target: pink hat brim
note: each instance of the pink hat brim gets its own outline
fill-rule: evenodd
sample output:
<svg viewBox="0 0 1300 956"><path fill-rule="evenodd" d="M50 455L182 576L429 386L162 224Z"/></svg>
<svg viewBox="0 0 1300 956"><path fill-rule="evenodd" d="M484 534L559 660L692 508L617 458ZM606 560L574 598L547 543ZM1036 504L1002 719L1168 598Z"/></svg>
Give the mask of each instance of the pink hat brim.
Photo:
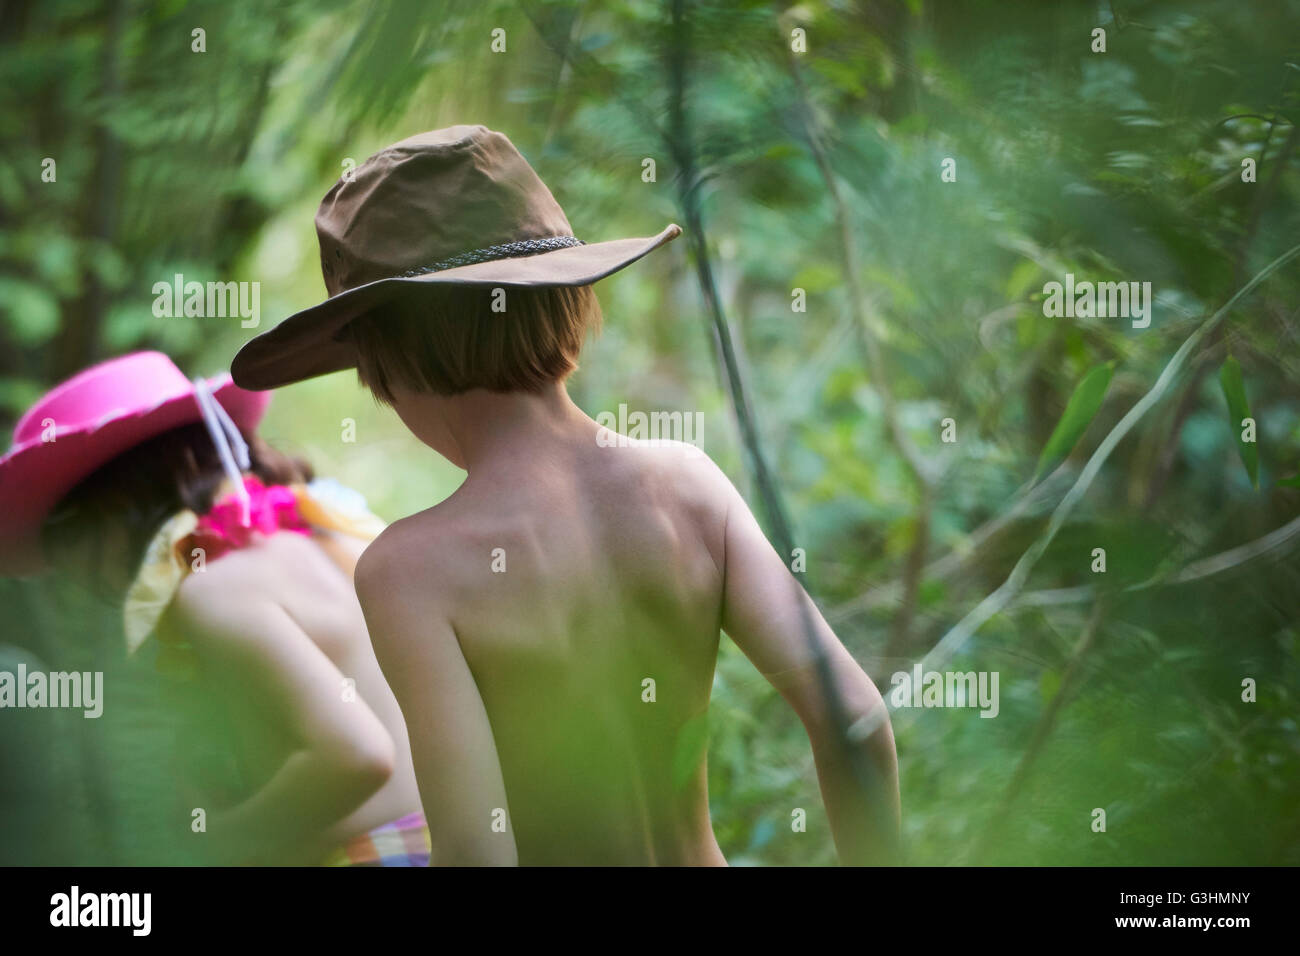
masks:
<svg viewBox="0 0 1300 956"><path fill-rule="evenodd" d="M193 391L168 399L151 408L125 413L97 424L59 433L51 443L38 438L14 447L0 461L0 576L26 576L46 570L40 547L41 526L56 504L83 479L123 452L169 430L203 419ZM209 380L213 395L245 434L256 430L269 404L271 393L247 391L235 385L227 374Z"/></svg>

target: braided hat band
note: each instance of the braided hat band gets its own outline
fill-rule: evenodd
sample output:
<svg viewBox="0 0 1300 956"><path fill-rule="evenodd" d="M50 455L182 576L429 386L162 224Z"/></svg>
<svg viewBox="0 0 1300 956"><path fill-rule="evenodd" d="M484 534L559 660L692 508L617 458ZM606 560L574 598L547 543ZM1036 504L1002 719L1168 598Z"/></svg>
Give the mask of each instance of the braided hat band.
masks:
<svg viewBox="0 0 1300 956"><path fill-rule="evenodd" d="M408 278L438 272L461 266L509 258L531 255L563 248L585 245L583 241L571 235L565 235L516 241L487 247L467 252L436 262L432 265L406 271L399 277Z"/></svg>

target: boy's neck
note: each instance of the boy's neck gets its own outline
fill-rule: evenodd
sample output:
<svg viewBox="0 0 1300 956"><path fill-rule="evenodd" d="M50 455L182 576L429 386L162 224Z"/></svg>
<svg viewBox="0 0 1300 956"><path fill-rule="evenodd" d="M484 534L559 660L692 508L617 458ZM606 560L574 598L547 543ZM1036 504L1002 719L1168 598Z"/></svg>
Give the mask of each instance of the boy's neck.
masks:
<svg viewBox="0 0 1300 956"><path fill-rule="evenodd" d="M539 392L495 392L477 389L454 396L432 397L427 402L405 403L398 413L416 435L470 474L536 460L538 453L595 430L595 424L570 398L563 383L559 381Z"/></svg>

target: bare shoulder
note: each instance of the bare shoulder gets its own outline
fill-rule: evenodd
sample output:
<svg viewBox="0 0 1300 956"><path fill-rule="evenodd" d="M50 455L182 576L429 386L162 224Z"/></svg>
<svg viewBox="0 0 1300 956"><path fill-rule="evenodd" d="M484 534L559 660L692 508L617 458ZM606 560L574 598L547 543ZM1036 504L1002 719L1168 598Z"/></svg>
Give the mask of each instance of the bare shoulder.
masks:
<svg viewBox="0 0 1300 956"><path fill-rule="evenodd" d="M657 445L640 449L641 467L645 470L647 478L662 494L671 498L705 534L712 548L715 542L720 547L728 512L740 498L731 481L710 456L696 446L676 441L661 441Z"/></svg>
<svg viewBox="0 0 1300 956"><path fill-rule="evenodd" d="M205 563L182 581L160 624L164 628L178 628L193 639L239 643L261 632L263 624L270 618L283 616L280 599L289 584L286 578L292 568L302 568L302 548L311 546L307 539L297 542L284 540L295 536L281 534L254 548L241 549Z"/></svg>
<svg viewBox="0 0 1300 956"><path fill-rule="evenodd" d="M354 577L357 594L368 614L380 602L387 606L400 605L420 614L441 603L438 584L447 580L447 572L456 566L452 556L460 552L457 543L457 521L442 504L392 523L366 547L357 562Z"/></svg>
<svg viewBox="0 0 1300 956"><path fill-rule="evenodd" d="M724 473L709 456L697 446L677 441L660 440L653 442L610 451L607 461L615 465L608 471L611 475L634 482L652 484L671 493L686 504L707 508L725 507L732 486Z"/></svg>
<svg viewBox="0 0 1300 956"><path fill-rule="evenodd" d="M432 542L445 539L450 523L438 509L434 507L391 523L367 545L357 562L356 575L358 589L375 590L382 586L400 586L410 575L410 569L415 565L436 560L440 549L431 546Z"/></svg>
<svg viewBox="0 0 1300 956"><path fill-rule="evenodd" d="M426 662L456 641L452 621L455 602L452 576L461 546L455 543L455 524L441 505L391 523L363 552L354 571L356 593L363 611L372 647L390 684L399 694L406 685L407 677L419 662Z"/></svg>

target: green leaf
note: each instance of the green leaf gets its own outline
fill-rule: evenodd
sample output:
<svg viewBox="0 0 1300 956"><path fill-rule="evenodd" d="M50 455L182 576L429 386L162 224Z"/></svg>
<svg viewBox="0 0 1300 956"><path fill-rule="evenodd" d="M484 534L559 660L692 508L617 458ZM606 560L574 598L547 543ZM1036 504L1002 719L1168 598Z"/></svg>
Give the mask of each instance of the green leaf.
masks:
<svg viewBox="0 0 1300 956"><path fill-rule="evenodd" d="M1251 417L1240 366L1235 357L1230 355L1221 368L1219 376L1220 383L1228 406L1231 426L1236 437L1239 453L1254 488L1258 489L1258 454L1256 443L1241 440L1244 429L1243 421Z"/></svg>
<svg viewBox="0 0 1300 956"><path fill-rule="evenodd" d="M6 316L8 329L11 335L21 346L42 346L57 333L60 323L60 310L57 300L40 285L9 277L0 277L0 313Z"/></svg>
<svg viewBox="0 0 1300 956"><path fill-rule="evenodd" d="M679 732L673 757L672 768L673 785L679 790L685 787L696 772L707 751L709 734L708 729L708 714L706 712L689 718L682 726Z"/></svg>
<svg viewBox="0 0 1300 956"><path fill-rule="evenodd" d="M1062 676L1060 672L1054 669L1050 669L1043 672L1039 681L1039 691L1044 704L1049 704L1059 691L1062 683Z"/></svg>
<svg viewBox="0 0 1300 956"><path fill-rule="evenodd" d="M1008 301L1017 301L1028 294L1031 289L1036 286L1042 270L1038 263L1028 259L1022 259L1013 269L1006 285L1005 294Z"/></svg>
<svg viewBox="0 0 1300 956"><path fill-rule="evenodd" d="M1034 475L1035 481L1067 456L1078 442L1102 404L1114 370L1115 362L1111 361L1093 367L1088 371L1071 396L1061 418L1042 451Z"/></svg>
<svg viewBox="0 0 1300 956"><path fill-rule="evenodd" d="M1300 473L1283 479L1280 479L1275 482L1276 485L1281 487L1300 488Z"/></svg>

